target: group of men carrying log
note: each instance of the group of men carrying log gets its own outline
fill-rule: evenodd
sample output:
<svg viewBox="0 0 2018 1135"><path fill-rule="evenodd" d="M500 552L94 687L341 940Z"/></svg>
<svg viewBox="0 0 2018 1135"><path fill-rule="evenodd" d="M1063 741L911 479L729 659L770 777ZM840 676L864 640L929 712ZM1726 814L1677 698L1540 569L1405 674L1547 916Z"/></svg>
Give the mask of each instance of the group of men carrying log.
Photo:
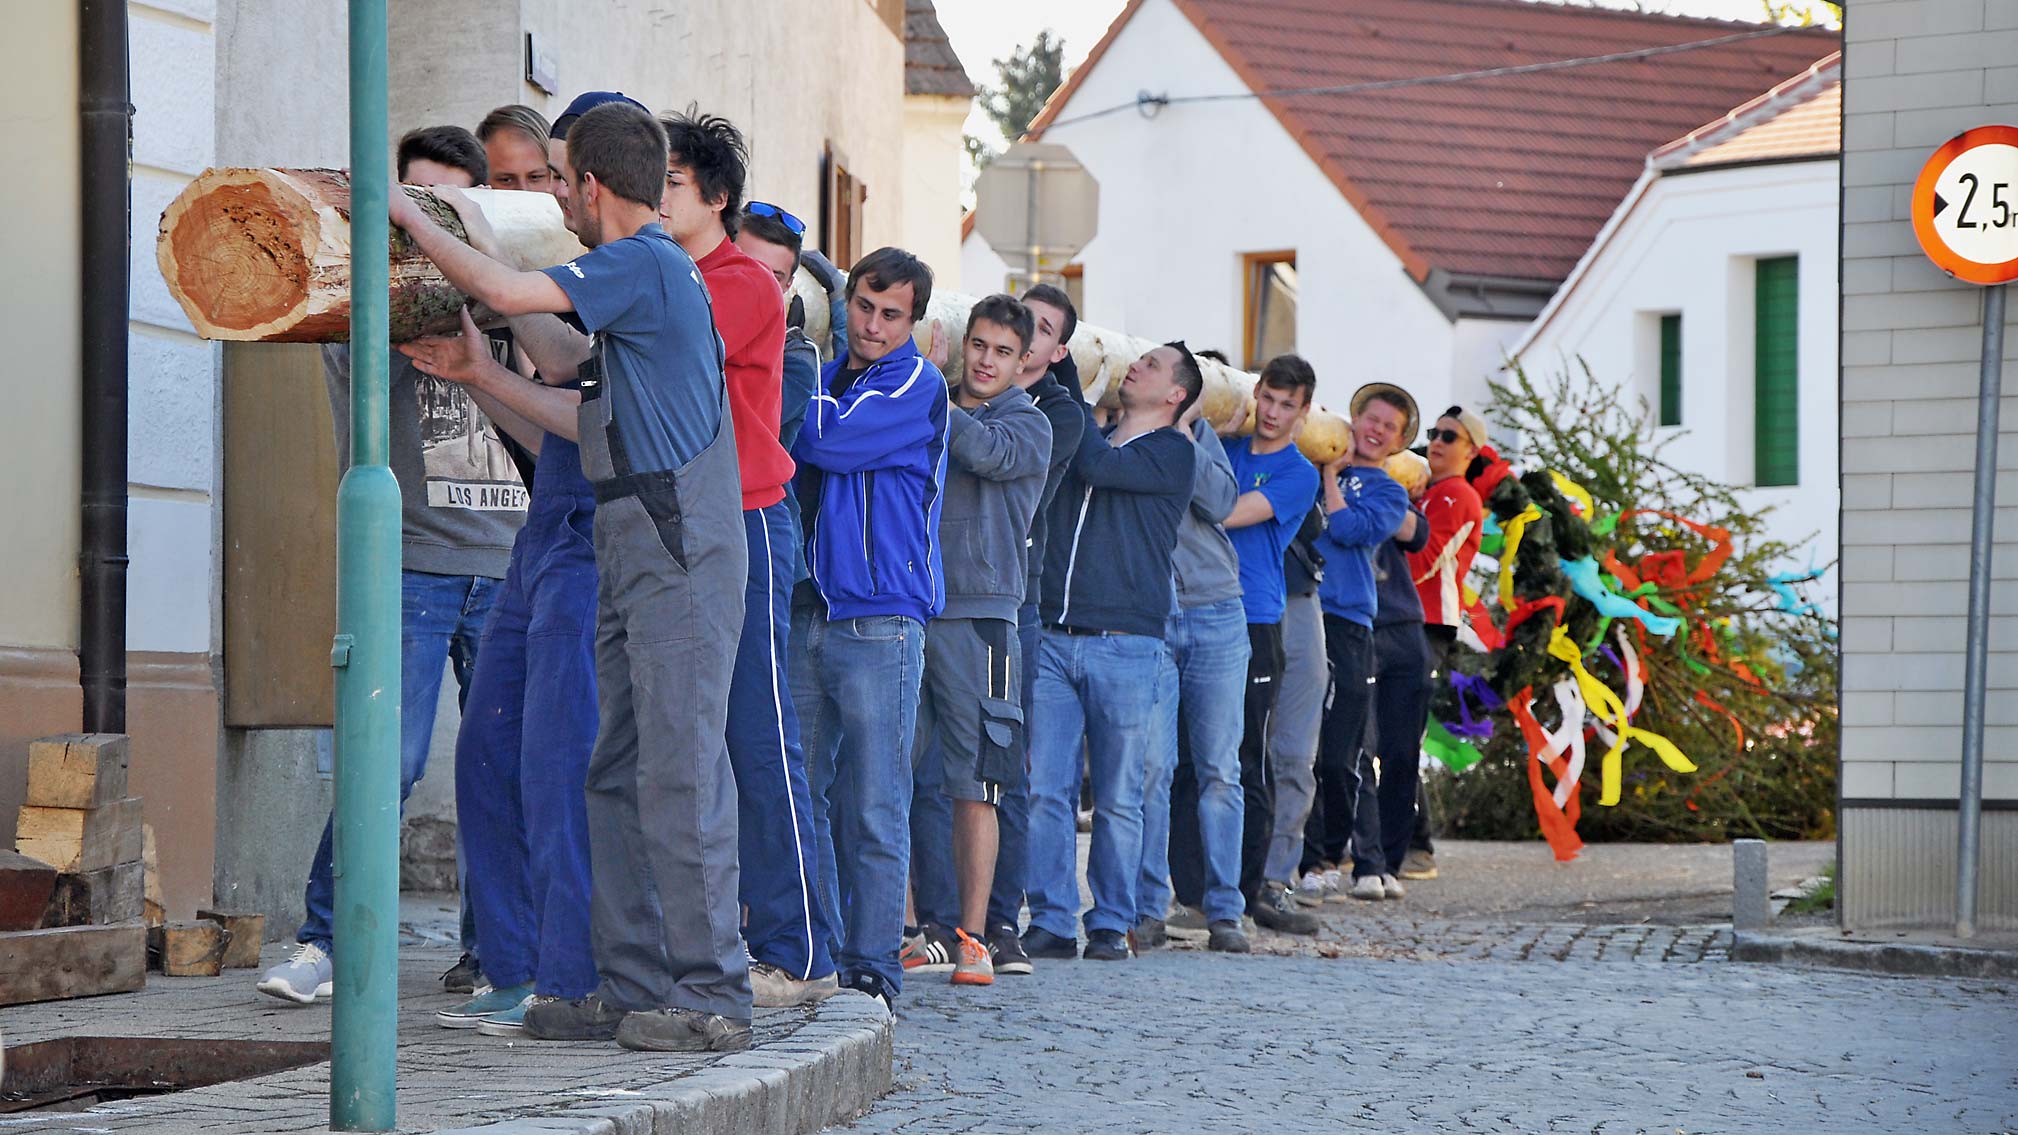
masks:
<svg viewBox="0 0 2018 1135"><path fill-rule="evenodd" d="M1255 390L1253 435L1223 443L1202 414L1200 364L1181 340L1151 349L1126 369L1111 413L1087 406L1067 346L1078 320L1071 299L1051 285L975 302L957 345L964 363L957 386L913 342L933 289L932 270L903 249L880 248L842 275L802 243L806 225L783 207L744 199L747 148L732 123L696 112L660 118L619 93L582 95L550 126L527 107L500 107L477 131L430 127L401 141L399 177L455 204L467 244L400 188L390 217L460 291L507 326L400 344L394 363L394 448L419 383L453 383L509 442L530 495L522 517L437 489L439 462L393 457L406 500L403 794L421 774L445 659L465 686L455 770L465 892L464 960L444 980L471 999L436 1015L442 1025L537 1039L603 1039L655 1051L724 1051L749 1044L752 1006L807 1004L846 987L893 1002L907 973L949 971L958 985L1033 972L1033 958L1081 957L1118 961L1162 941L1167 913L1200 919L1213 950L1247 951L1243 914L1274 931L1314 933L1306 906L1340 894L1348 836L1359 897L1392 896L1415 821L1417 751L1431 674L1454 632L1456 602L1419 603L1462 577L1478 539L1480 505L1461 475L1485 440L1484 422L1454 406L1431 433L1426 512L1381 467L1415 440L1420 417L1406 392L1377 382L1355 394L1347 452L1318 470L1294 446L1317 380L1296 355L1269 361ZM585 254L533 272L511 266L457 187L488 185L552 192ZM259 982L261 991L304 1004L330 994L328 834L324 834L295 954ZM809 341L789 288L802 262L825 282L835 310L831 345ZM1075 851L1082 778L1091 784L1090 908L1081 913ZM1402 696L1380 699L1377 747L1362 746L1369 704L1391 675ZM333 393L348 358L328 349Z"/></svg>

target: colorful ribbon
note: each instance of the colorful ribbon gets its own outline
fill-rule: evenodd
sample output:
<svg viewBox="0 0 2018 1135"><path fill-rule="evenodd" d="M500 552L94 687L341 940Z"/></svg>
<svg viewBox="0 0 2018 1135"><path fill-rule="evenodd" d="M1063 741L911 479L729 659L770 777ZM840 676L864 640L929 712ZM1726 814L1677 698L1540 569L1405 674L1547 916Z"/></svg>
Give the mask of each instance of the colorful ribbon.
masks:
<svg viewBox="0 0 2018 1135"><path fill-rule="evenodd" d="M1528 524L1542 518L1542 513L1538 506L1530 503L1522 512L1507 522L1503 551L1499 558L1498 595L1502 608L1509 611L1514 610L1513 575L1517 552Z"/></svg>
<svg viewBox="0 0 2018 1135"><path fill-rule="evenodd" d="M1589 555L1573 560L1563 559L1560 564L1571 582L1572 590L1591 604L1602 615L1608 618L1634 618L1644 623L1651 632L1662 637L1672 637L1682 624L1680 619L1656 615L1634 602L1612 591L1599 578L1599 566Z"/></svg>
<svg viewBox="0 0 2018 1135"><path fill-rule="evenodd" d="M1557 803L1555 793L1543 780L1543 764L1556 776L1558 785L1564 784L1569 765L1568 758L1559 754L1551 745L1549 735L1535 718L1531 706L1531 688L1524 688L1510 700L1509 710L1520 729L1529 751L1527 774L1539 825L1556 859L1562 862L1573 861L1584 845L1574 829L1580 814L1580 798L1574 781L1569 781L1566 805Z"/></svg>
<svg viewBox="0 0 2018 1135"><path fill-rule="evenodd" d="M1503 708L1505 703L1483 678L1454 671L1450 675L1450 682L1454 692L1461 720L1460 724L1446 727L1453 735L1470 738L1489 739L1493 732L1492 722L1485 715L1496 709ZM1467 699L1467 695L1477 700L1480 706L1481 719L1474 721Z"/></svg>
<svg viewBox="0 0 2018 1135"><path fill-rule="evenodd" d="M1697 766L1670 741L1661 735L1631 726L1620 697L1583 667L1581 651L1571 642L1565 629L1558 624L1553 633L1548 648L1551 655L1567 663L1589 709L1602 722L1610 726L1615 737L1601 760L1601 806L1617 805L1621 795L1623 749L1628 741L1637 740L1655 752L1667 767L1678 772L1694 772Z"/></svg>
<svg viewBox="0 0 2018 1135"><path fill-rule="evenodd" d="M1467 742L1453 735L1443 723L1431 718L1426 729L1423 744L1423 751L1440 761L1453 773L1461 773L1479 763L1483 758L1479 750Z"/></svg>
<svg viewBox="0 0 2018 1135"><path fill-rule="evenodd" d="M1560 493L1579 506L1578 515L1588 521L1596 513L1592 496L1585 488L1558 472L1551 470L1550 477Z"/></svg>

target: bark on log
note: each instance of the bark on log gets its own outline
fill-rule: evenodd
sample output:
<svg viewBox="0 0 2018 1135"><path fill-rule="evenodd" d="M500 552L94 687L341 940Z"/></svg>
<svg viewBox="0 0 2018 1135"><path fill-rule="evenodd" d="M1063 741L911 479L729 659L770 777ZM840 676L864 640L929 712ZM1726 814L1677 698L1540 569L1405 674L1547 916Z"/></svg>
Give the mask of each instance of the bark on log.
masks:
<svg viewBox="0 0 2018 1135"><path fill-rule="evenodd" d="M161 221L156 251L164 279L202 337L222 340L317 342L342 341L349 337L349 179L339 170L233 168L207 170L169 205ZM584 251L564 225L557 202L545 193L467 190L495 232L506 257L521 269L534 269L566 262ZM391 338L395 341L456 331L459 310L467 301L401 231L393 229L391 241ZM1070 343L1088 400L1115 406L1120 378L1132 361L1158 344L1081 322ZM1248 403L1255 375L1203 359L1205 417L1222 424ZM936 295L917 331L921 348L929 342L932 320L940 320L949 342L948 378L957 383L961 369L959 341L975 297L942 291ZM1344 452L1350 438L1343 418L1320 407L1314 408L1299 440L1300 450L1319 464ZM794 290L806 300L807 334L817 343L827 342L827 295L810 274L801 269ZM463 225L449 205L427 190L407 189L448 230L462 237ZM1250 431L1251 412L1226 433Z"/></svg>
<svg viewBox="0 0 2018 1135"><path fill-rule="evenodd" d="M349 339L350 184L347 173L336 169L209 169L184 189L161 216L156 255L165 281L201 337L223 341L328 342ZM565 263L583 250L563 224L557 202L546 193L468 189L465 194L482 209L508 259L521 269ZM391 269L390 331L393 341L456 331L459 310L467 301L401 231L393 229L390 243ZM447 230L462 238L465 229L452 208L429 191L406 189Z"/></svg>

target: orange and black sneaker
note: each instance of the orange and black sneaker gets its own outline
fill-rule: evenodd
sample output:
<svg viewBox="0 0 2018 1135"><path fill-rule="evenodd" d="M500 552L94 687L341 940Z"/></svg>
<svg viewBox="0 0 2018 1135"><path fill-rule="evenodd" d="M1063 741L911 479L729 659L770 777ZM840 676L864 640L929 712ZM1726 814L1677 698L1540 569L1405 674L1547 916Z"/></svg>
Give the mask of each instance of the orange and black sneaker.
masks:
<svg viewBox="0 0 2018 1135"><path fill-rule="evenodd" d="M969 935L962 928L955 931L957 938L957 962L952 974L951 983L967 985L993 985L994 969L989 948Z"/></svg>

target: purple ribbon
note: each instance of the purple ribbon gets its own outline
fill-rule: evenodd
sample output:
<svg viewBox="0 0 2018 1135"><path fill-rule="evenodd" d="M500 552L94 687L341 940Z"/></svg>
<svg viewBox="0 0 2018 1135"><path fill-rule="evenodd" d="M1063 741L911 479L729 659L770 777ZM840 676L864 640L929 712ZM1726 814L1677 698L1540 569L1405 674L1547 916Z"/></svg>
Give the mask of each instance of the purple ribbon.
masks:
<svg viewBox="0 0 2018 1135"><path fill-rule="evenodd" d="M1600 654L1614 667L1623 673L1626 669L1622 660L1608 644L1600 648Z"/></svg>
<svg viewBox="0 0 2018 1135"><path fill-rule="evenodd" d="M1505 703L1484 678L1453 671L1449 677L1456 696L1461 722L1445 726L1451 734L1468 738L1489 739L1493 732L1493 723L1485 714L1504 707ZM1474 720L1467 698L1468 694L1477 699L1481 708L1481 719Z"/></svg>

